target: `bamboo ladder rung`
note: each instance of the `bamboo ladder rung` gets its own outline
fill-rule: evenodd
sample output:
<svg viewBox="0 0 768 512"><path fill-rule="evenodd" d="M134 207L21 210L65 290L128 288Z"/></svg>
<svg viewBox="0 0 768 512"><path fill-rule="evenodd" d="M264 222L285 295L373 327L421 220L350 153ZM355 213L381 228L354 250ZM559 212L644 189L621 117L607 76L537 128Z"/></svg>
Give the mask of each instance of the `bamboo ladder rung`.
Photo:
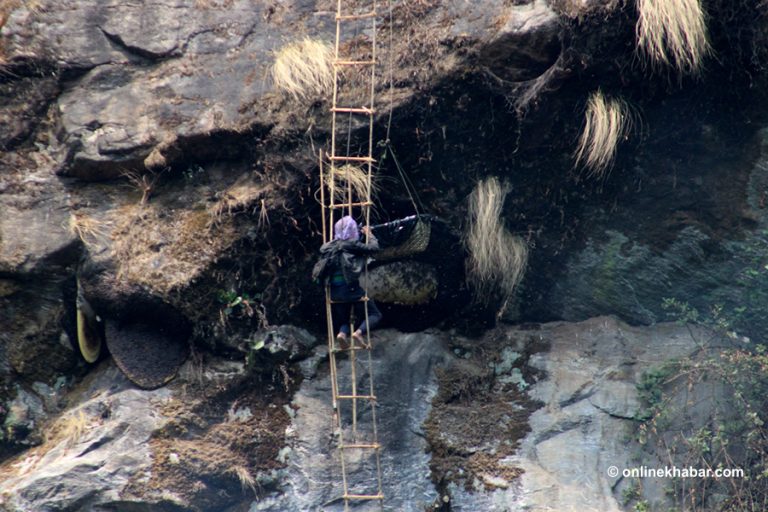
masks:
<svg viewBox="0 0 768 512"><path fill-rule="evenodd" d="M359 399L362 400L367 400L376 401L377 397L374 395L336 395L335 399L340 400L344 399L353 400Z"/></svg>
<svg viewBox="0 0 768 512"><path fill-rule="evenodd" d="M383 500L385 497L381 494L372 495L352 494L345 494L341 497L346 500Z"/></svg>
<svg viewBox="0 0 768 512"><path fill-rule="evenodd" d="M376 110L366 107L334 107L329 110L335 113L348 113L357 114L372 115L376 114Z"/></svg>
<svg viewBox="0 0 768 512"><path fill-rule="evenodd" d="M372 206L374 202L370 201L364 201L360 202L346 203L341 203L327 206L327 208L334 209L342 209L346 208L355 207Z"/></svg>
<svg viewBox="0 0 768 512"><path fill-rule="evenodd" d="M339 446L340 449L377 449L375 450L381 449L381 445L378 443L364 443L362 444L348 444Z"/></svg>
<svg viewBox="0 0 768 512"><path fill-rule="evenodd" d="M370 18L374 18L378 15L376 11L372 11L358 14L336 15L336 20L339 21L352 20Z"/></svg>
<svg viewBox="0 0 768 512"><path fill-rule="evenodd" d="M350 346L352 347L342 348L338 348L334 349L334 352L337 353L349 352L367 350L371 350L371 347L363 346Z"/></svg>
<svg viewBox="0 0 768 512"><path fill-rule="evenodd" d="M358 300L359 302L368 301L370 300L370 298L366 296L359 298ZM349 303L349 301L337 301L331 300L330 302L331 304L338 303Z"/></svg>
<svg viewBox="0 0 768 512"><path fill-rule="evenodd" d="M333 161L340 161L363 162L371 162L371 163L375 162L375 159L369 156L360 157L350 156L332 155L327 158Z"/></svg>
<svg viewBox="0 0 768 512"><path fill-rule="evenodd" d="M336 60L332 63L337 66L371 66L376 64L376 62L372 60Z"/></svg>

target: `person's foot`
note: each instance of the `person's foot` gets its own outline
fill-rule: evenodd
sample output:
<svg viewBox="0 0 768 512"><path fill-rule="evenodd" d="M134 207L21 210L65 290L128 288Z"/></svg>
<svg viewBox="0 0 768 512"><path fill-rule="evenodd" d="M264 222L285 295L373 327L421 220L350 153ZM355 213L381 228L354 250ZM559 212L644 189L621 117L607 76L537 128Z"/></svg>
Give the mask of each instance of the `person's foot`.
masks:
<svg viewBox="0 0 768 512"><path fill-rule="evenodd" d="M343 332L339 332L336 336L336 340L337 348L344 349L348 348L347 337L345 333Z"/></svg>
<svg viewBox="0 0 768 512"><path fill-rule="evenodd" d="M359 330L353 333L352 336L356 346L368 349L371 347L369 345L365 335Z"/></svg>

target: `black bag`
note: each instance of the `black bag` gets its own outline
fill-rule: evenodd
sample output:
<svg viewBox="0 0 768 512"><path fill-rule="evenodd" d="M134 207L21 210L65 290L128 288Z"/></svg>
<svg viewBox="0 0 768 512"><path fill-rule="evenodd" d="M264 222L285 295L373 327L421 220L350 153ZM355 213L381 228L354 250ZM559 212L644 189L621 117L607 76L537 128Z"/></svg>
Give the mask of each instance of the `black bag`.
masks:
<svg viewBox="0 0 768 512"><path fill-rule="evenodd" d="M363 257L357 256L347 252L343 252L340 256L340 260L342 272L345 282L349 285L356 285L362 273L365 262L365 258Z"/></svg>
<svg viewBox="0 0 768 512"><path fill-rule="evenodd" d="M345 282L349 285L356 285L365 267L366 257L361 255L357 255L344 249L349 249L349 242L332 241L324 245L321 249L321 255L319 259L315 264L312 271L312 278L314 282L322 283L334 270L340 270Z"/></svg>
<svg viewBox="0 0 768 512"><path fill-rule="evenodd" d="M312 270L312 278L313 282L321 283L326 276L328 270L329 256L322 256L315 264Z"/></svg>

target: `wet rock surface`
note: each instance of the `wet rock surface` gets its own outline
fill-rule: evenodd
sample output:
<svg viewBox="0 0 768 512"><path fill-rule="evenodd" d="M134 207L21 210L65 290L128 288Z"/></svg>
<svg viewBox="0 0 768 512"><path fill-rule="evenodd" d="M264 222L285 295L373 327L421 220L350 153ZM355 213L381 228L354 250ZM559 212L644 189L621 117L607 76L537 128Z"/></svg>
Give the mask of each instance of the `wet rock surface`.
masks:
<svg viewBox="0 0 768 512"><path fill-rule="evenodd" d="M375 332L373 358L374 386L377 398L378 440L382 445L381 460L383 493L387 498L384 510L421 510L436 499L436 491L431 483L422 424L428 412L430 399L436 390L434 369L444 365L452 356L442 341L440 332L403 334L394 331ZM306 378L291 403L296 412L290 426L286 451L287 466L278 493L253 505L252 510L275 512L285 510L344 510L343 501L338 499L343 493L340 457L336 447L339 440L331 405L331 383L325 346L321 347L315 356L301 364ZM356 488L366 494L377 494L375 459L358 454L346 455L350 489ZM355 439L351 432L351 412L348 402L341 405L345 442L371 442L370 409L361 400L359 414L359 436ZM338 362L340 389L348 391L350 384L350 360L344 359ZM360 389L368 390L366 366L358 362ZM378 509L378 505L355 507L359 510Z"/></svg>
<svg viewBox="0 0 768 512"><path fill-rule="evenodd" d="M588 318L609 309L631 323L650 324L672 318L664 306L665 298L687 302L704 316L714 307L722 307L737 329L759 339L765 339L768 329L761 289L766 278L764 258L760 256L766 246L765 177L766 150L764 129L750 129L748 120L725 119L720 122L734 131L708 124L692 127L679 127L676 136L688 142L694 149L682 155L679 150L645 152L638 156L638 174L633 178L642 192L622 196L611 214L598 207L591 211L583 245L570 254L562 269L562 274L550 291L547 307L551 314L573 321ZM665 114L654 112L657 122L673 122L669 117L692 106L672 104L672 111ZM651 168L668 170L670 174L656 174ZM659 140L648 144L663 144Z"/></svg>

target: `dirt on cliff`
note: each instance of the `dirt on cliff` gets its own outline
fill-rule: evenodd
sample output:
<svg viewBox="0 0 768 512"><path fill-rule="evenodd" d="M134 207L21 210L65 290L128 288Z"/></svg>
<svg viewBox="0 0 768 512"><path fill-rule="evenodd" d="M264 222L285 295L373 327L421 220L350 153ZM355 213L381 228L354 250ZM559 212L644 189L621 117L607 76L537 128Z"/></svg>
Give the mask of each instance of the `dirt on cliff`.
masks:
<svg viewBox="0 0 768 512"><path fill-rule="evenodd" d="M255 498L273 489L274 479L270 474L286 465L281 460L280 450L285 444L285 432L290 420L290 398L299 380L287 367L280 367L271 375L255 375L230 385L202 385L202 381L191 381L175 386L176 394L161 407L161 414L169 419L163 428L154 433L149 443L152 454L152 466L148 480L138 475L127 487L124 495L129 499L166 502L171 495L172 501L189 504L195 510L216 510L242 502L245 511L250 498Z"/></svg>
<svg viewBox="0 0 768 512"><path fill-rule="evenodd" d="M464 485L467 489L482 488L489 490L508 487L523 471L511 461L519 445L519 441L530 431L528 416L541 405L527 396L523 389L542 376L526 365L532 353L546 350L546 346L535 336L530 336L521 352L515 352L513 347L502 343L494 334L502 331L495 330L470 344L465 340L452 346L454 353L461 356L449 367L437 370L439 389L432 402L432 409L424 425L431 452L430 468L433 480L443 496L448 496L447 487L449 483Z"/></svg>

